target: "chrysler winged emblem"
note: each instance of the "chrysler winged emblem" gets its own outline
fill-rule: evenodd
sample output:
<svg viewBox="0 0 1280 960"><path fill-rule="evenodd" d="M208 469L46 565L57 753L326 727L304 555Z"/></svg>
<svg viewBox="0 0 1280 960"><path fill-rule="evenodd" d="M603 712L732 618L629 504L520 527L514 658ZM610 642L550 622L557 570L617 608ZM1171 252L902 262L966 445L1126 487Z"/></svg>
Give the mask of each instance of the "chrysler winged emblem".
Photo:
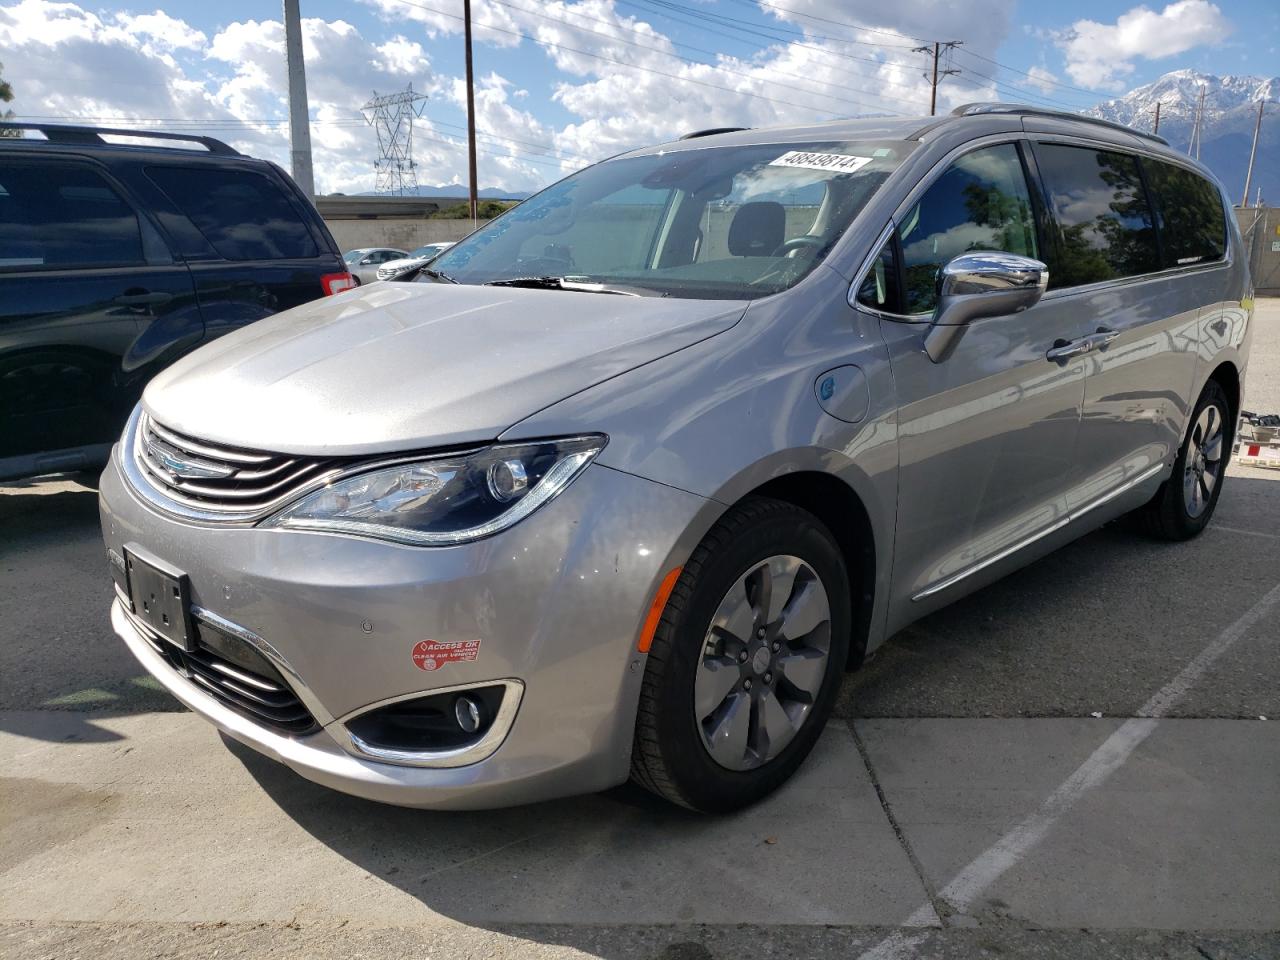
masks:
<svg viewBox="0 0 1280 960"><path fill-rule="evenodd" d="M233 467L193 457L186 456L165 444L148 437L145 441L146 451L152 460L161 466L168 474L176 479L225 479L234 473Z"/></svg>

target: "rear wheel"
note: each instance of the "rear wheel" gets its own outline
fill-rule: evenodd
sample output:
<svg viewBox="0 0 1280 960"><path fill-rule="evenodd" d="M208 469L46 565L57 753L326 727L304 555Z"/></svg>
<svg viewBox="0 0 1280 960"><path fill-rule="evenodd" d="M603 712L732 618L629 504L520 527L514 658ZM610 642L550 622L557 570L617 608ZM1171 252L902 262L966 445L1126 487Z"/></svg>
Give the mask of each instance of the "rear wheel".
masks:
<svg viewBox="0 0 1280 960"><path fill-rule="evenodd" d="M646 666L633 751L632 778L656 794L693 809L714 812L736 809L762 798L789 778L811 750L831 710L847 656L851 619L846 563L830 533L812 514L781 501L755 498L733 509L712 529L686 565L663 614Z"/></svg>
<svg viewBox="0 0 1280 960"><path fill-rule="evenodd" d="M1162 539L1181 541L1198 535L1210 521L1222 489L1233 435L1230 403L1220 384L1212 380L1205 387L1191 417L1190 426L1175 463L1173 473L1153 499L1137 513L1146 531Z"/></svg>

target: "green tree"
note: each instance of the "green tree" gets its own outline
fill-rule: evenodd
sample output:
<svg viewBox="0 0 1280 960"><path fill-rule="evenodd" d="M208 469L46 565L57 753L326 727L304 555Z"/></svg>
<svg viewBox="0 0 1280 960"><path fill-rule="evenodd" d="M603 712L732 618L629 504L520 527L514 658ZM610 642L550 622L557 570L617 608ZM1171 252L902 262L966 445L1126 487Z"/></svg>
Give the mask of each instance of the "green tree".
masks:
<svg viewBox="0 0 1280 960"><path fill-rule="evenodd" d="M4 80L2 73L3 69L3 63L0 63L0 103L6 103L11 102L14 98L14 94L11 86L8 82ZM6 110L0 113L0 121L11 119L14 115L11 110ZM18 131L6 130L0 130L0 137L10 136L11 137L18 135Z"/></svg>

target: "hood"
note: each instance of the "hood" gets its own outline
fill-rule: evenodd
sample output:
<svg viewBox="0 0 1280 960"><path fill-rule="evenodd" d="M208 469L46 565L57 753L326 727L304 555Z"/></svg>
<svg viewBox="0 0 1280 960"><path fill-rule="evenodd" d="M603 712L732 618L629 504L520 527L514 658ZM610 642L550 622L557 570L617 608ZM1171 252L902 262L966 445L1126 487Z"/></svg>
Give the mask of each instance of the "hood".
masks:
<svg viewBox="0 0 1280 960"><path fill-rule="evenodd" d="M675 299L466 285L380 283L322 299L257 322L202 347L157 375L144 392L144 406L159 422L187 435L232 446L303 455L373 454L493 440L515 422L567 396L732 327L743 314L747 302Z"/></svg>

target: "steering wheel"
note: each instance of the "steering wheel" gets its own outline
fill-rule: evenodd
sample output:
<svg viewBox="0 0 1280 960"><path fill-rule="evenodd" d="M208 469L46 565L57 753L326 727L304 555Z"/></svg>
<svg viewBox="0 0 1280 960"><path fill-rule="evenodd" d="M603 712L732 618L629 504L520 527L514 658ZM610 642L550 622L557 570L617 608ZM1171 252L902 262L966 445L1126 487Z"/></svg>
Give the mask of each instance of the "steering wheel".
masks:
<svg viewBox="0 0 1280 960"><path fill-rule="evenodd" d="M820 237L808 235L803 235L786 240L777 247L772 254L773 257L782 257L805 248L816 250L825 245L826 241Z"/></svg>

